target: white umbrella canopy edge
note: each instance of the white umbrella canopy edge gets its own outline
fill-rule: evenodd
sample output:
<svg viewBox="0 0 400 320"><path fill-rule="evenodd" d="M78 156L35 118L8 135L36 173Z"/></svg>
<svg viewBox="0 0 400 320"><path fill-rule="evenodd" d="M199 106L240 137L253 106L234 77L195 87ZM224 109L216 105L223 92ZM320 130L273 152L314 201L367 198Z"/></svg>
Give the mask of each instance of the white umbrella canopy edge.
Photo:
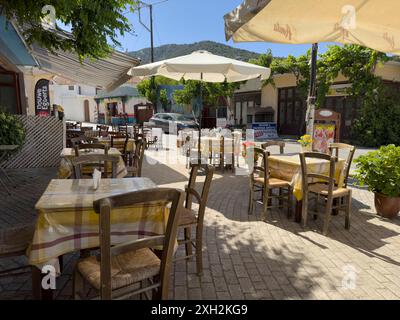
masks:
<svg viewBox="0 0 400 320"><path fill-rule="evenodd" d="M383 52L400 55L400 20L397 13L400 9L400 1L386 0L337 0L333 1L319 0L245 0L242 4L224 16L226 40L233 39L234 42L268 42L294 44L309 44L319 42L337 42L345 44L359 44Z"/></svg>
<svg viewBox="0 0 400 320"><path fill-rule="evenodd" d="M268 79L271 73L270 69L245 62L215 55L202 50L196 51L188 55L182 56L140 66L131 68L128 73L131 76L142 78L147 78L153 76L159 75L173 79L178 81L182 79L189 80L201 80L205 82L212 82L216 83L225 82L235 82L244 81L259 77L263 80Z"/></svg>

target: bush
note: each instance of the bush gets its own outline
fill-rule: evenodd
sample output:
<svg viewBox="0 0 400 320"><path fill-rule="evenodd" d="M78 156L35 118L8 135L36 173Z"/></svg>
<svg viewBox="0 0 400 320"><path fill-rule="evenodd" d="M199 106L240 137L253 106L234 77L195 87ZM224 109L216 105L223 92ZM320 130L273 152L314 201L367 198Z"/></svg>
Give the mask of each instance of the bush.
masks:
<svg viewBox="0 0 400 320"><path fill-rule="evenodd" d="M23 125L17 117L6 112L0 111L0 145L15 145L22 146L25 140L25 133Z"/></svg>
<svg viewBox="0 0 400 320"><path fill-rule="evenodd" d="M380 88L377 94L376 94L365 97L362 103L357 119L356 119L352 128L352 140L359 145L370 147L378 147L382 145L393 144L400 145L400 99L399 95L386 88Z"/></svg>
<svg viewBox="0 0 400 320"><path fill-rule="evenodd" d="M369 190L375 192L391 197L395 197L400 196L400 148L393 145L389 145L387 146L382 146L379 150L373 151L361 156L354 160L357 166L355 177L361 185L367 185Z"/></svg>

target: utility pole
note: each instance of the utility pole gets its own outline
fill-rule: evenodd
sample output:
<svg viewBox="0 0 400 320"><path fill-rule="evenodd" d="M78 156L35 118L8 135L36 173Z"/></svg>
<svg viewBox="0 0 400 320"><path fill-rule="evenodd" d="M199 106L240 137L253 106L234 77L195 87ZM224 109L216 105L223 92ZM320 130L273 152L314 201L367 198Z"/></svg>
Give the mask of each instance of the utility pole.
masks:
<svg viewBox="0 0 400 320"><path fill-rule="evenodd" d="M140 5L138 11L140 24L150 33L150 42L151 60L152 64L154 61L154 47L153 26L153 5L151 4L147 4L143 2L139 1ZM150 23L150 27L149 27L144 23L142 22L141 17L140 10L141 6L144 6L149 8ZM155 90L155 78L156 77L152 76L150 86L151 84L151 89ZM155 105L155 112L157 112L157 105Z"/></svg>
<svg viewBox="0 0 400 320"><path fill-rule="evenodd" d="M153 32L153 7L150 3L149 7L150 17L150 26L151 44L151 62L154 62L154 49Z"/></svg>

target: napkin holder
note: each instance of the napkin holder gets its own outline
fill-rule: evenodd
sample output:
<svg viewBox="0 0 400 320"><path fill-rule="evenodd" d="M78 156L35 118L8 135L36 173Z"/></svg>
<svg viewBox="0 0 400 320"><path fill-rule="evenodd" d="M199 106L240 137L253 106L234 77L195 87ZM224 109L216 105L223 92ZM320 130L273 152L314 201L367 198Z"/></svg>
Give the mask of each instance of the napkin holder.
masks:
<svg viewBox="0 0 400 320"><path fill-rule="evenodd" d="M100 184L101 176L101 172L99 170L95 169L94 168L93 175L93 189L96 190L97 190Z"/></svg>

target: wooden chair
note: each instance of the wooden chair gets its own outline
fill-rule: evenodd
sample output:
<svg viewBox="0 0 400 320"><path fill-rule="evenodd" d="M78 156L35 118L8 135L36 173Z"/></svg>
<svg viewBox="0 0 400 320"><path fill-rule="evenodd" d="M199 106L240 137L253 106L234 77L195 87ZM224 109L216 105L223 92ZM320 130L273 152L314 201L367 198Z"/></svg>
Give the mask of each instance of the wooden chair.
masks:
<svg viewBox="0 0 400 320"><path fill-rule="evenodd" d="M109 127L110 126L104 125L97 125L96 128L97 133L98 131L98 136L101 137L106 137L108 135Z"/></svg>
<svg viewBox="0 0 400 320"><path fill-rule="evenodd" d="M111 146L112 148L116 148L119 152L120 151L122 157L126 164L128 162L127 147L128 139L128 135L124 134L121 134L117 135L111 136Z"/></svg>
<svg viewBox="0 0 400 320"><path fill-rule="evenodd" d="M18 225L12 227L4 228L0 229L0 258L14 258L14 257L26 255L26 251L33 238L35 227L35 223L34 221L30 223L26 223ZM28 265L21 266L3 270L0 270L0 278L7 277L15 277L13 276L29 273L31 272L31 267L32 266Z"/></svg>
<svg viewBox="0 0 400 320"><path fill-rule="evenodd" d="M275 146L279 146L280 150L280 154L284 154L285 143L284 141L272 140L267 140L265 143L261 144L262 149L266 150L268 148L266 147Z"/></svg>
<svg viewBox="0 0 400 320"><path fill-rule="evenodd" d="M178 239L178 244L185 244L185 251L186 255L183 257L176 258L175 261L186 259L196 256L197 273L201 276L203 267L202 260L203 225L207 200L214 171L214 167L207 165L201 166L192 164L188 187L187 185L185 189L186 193L185 207L182 211L179 221L179 228L184 230L184 239ZM203 185L201 195L195 190L196 178L200 167L204 168L206 173L205 181ZM192 209L193 197L195 198L198 203L198 211ZM192 227L196 227L196 237L192 239ZM192 246L195 250L195 254L192 253Z"/></svg>
<svg viewBox="0 0 400 320"><path fill-rule="evenodd" d="M339 159L339 150L343 150L348 149L349 154L348 155L345 163L344 170L344 178L343 187L347 188L347 184L351 165L354 155L356 148L353 146L348 144L342 143L332 143L328 146L329 150L329 154L332 156L333 155L333 151L335 151L335 155L336 159Z"/></svg>
<svg viewBox="0 0 400 320"><path fill-rule="evenodd" d="M345 228L350 229L351 201L352 193L350 189L335 186L335 164L336 158L327 154L315 152L307 152L303 153L300 153L300 158L302 174L302 187L303 191L302 210L303 225L306 226L307 222L307 218L309 211L308 206L309 198L309 194L316 195L315 203L316 211L311 213L318 214L318 203L320 198L324 199L326 203L325 208L325 215L322 233L326 235L328 231L329 224L332 214L332 209L342 209L344 208L346 216L345 221ZM329 161L329 175L313 173L308 172L306 158L315 158ZM323 182L310 182L310 179L317 179ZM336 206L332 203L336 199L340 200L335 202Z"/></svg>
<svg viewBox="0 0 400 320"><path fill-rule="evenodd" d="M104 150L104 154L108 154L109 147L107 146L109 145L98 143L99 144L91 143L79 143L74 147L75 151L75 154L78 158L81 154L81 151L79 150Z"/></svg>
<svg viewBox="0 0 400 320"><path fill-rule="evenodd" d="M76 157L72 162L73 164L73 175L74 179L92 178L92 174L94 169L96 169L102 172L102 178L116 178L117 166L118 161L119 161L118 157L111 156L106 154L97 154L95 155L85 155ZM111 176L110 173L110 164L111 166Z"/></svg>
<svg viewBox="0 0 400 320"><path fill-rule="evenodd" d="M140 140L135 140L135 149L132 161L132 166L127 167L128 174L134 177L141 177L143 160L146 147L146 140L144 139L138 139Z"/></svg>
<svg viewBox="0 0 400 320"><path fill-rule="evenodd" d="M249 177L250 190L249 195L249 200L248 213L252 215L254 204L254 193L260 191L262 194L263 212L262 214L264 221L267 216L267 212L269 208L278 208L287 207L287 212L288 218L291 214L292 206L292 189L290 182L276 178L270 177L268 162L269 152L260 148L248 148L247 151L248 152L247 156L248 158L254 155L254 159L248 161L255 161ZM272 199L278 199L279 201L277 205L272 204ZM273 194L274 189L279 191L278 195Z"/></svg>
<svg viewBox="0 0 400 320"><path fill-rule="evenodd" d="M119 134L128 135L128 131L126 123L125 125L118 125L118 132Z"/></svg>
<svg viewBox="0 0 400 320"><path fill-rule="evenodd" d="M153 298L167 300L171 265L173 256L179 218L183 200L183 192L170 188L156 188L147 190L133 192L101 199L94 202L95 211L99 214L99 227L100 255L86 258L79 261L76 265L73 276L73 295L76 300L82 298L83 283L88 283L99 293L99 298L104 300L128 298L132 296L153 291ZM115 245L111 245L111 233L110 218L114 209L141 204L145 205L153 201L171 203L165 234L147 237ZM161 261L150 248L162 245L163 249Z"/></svg>

